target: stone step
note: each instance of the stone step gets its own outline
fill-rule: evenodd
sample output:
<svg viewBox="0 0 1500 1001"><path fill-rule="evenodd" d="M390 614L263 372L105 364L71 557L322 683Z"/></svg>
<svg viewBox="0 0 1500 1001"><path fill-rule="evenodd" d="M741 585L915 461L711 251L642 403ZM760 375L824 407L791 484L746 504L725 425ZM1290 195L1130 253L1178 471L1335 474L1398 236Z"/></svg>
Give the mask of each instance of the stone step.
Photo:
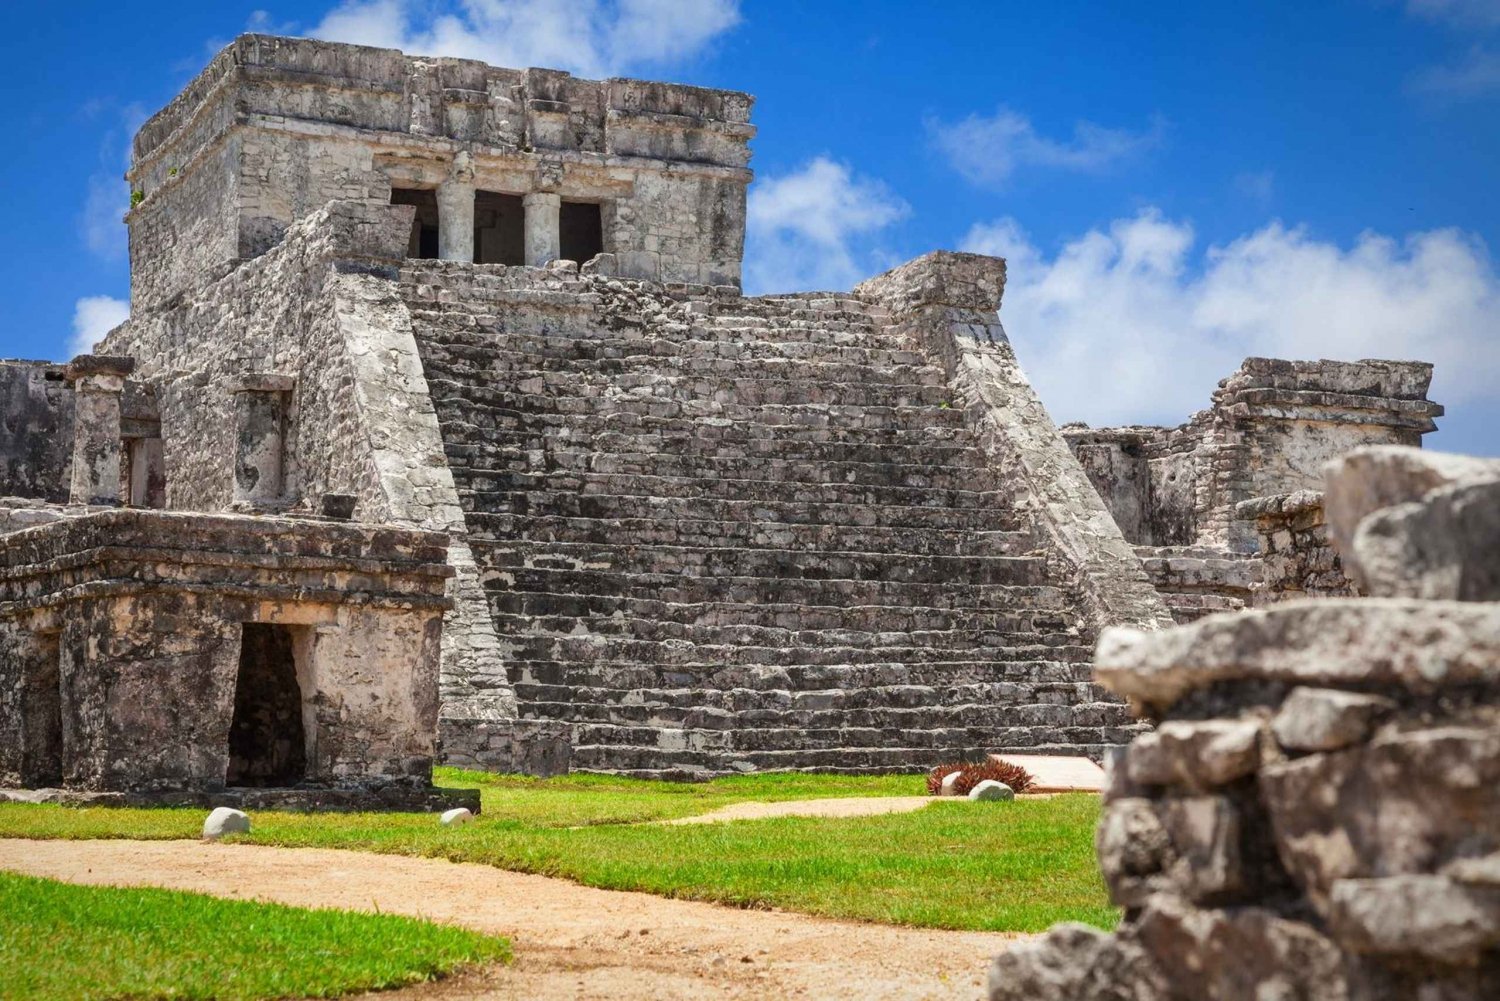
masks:
<svg viewBox="0 0 1500 1001"><path fill-rule="evenodd" d="M929 661L925 663L878 663L771 666L759 665L725 665L711 661L671 665L636 662L587 662L510 659L506 665L513 686L555 686L562 689L589 690L663 691L683 688L801 692L843 688L936 687L1003 683L1036 685L1090 683L1092 675L1087 648L1056 648L1039 652L1013 651L1011 659Z"/></svg>
<svg viewBox="0 0 1500 1001"><path fill-rule="evenodd" d="M595 379L623 379L665 375L711 379L739 379L825 383L859 382L947 386L943 369L913 353L839 347L830 358L801 345L789 352L788 345L705 342L704 351L682 342L669 342L674 351L649 350L655 346L577 339L498 336L491 342L445 343L432 336L424 336L421 348L428 377L495 382L516 382L561 373Z"/></svg>
<svg viewBox="0 0 1500 1001"><path fill-rule="evenodd" d="M493 615L558 616L621 616L635 619L698 624L761 625L814 629L839 628L874 632L998 628L1012 616L1055 614L1059 629L1071 622L1072 611L1060 588L994 588L970 604L944 607L879 604L816 605L803 602L773 601L748 603L730 600L686 602L665 600L659 595L644 597L492 589L485 595Z"/></svg>
<svg viewBox="0 0 1500 1001"><path fill-rule="evenodd" d="M612 417L711 418L770 425L841 426L861 428L896 427L963 427L964 415L959 409L943 405L945 392L922 387L912 396L883 392L881 387L848 387L826 399L806 398L794 393L792 398L759 400L747 389L748 400L735 397L729 390L715 394L629 395L609 389L583 396L523 392L513 388L429 380L430 393L440 415L451 408L464 412L466 422L497 427L513 426L503 422L536 414L561 414L575 420L608 419Z"/></svg>
<svg viewBox="0 0 1500 1001"><path fill-rule="evenodd" d="M1011 613L989 613L981 623L969 623L960 628L898 631L849 628L839 625L817 628L734 621L712 622L633 618L618 614L586 616L494 614L494 622L501 631L520 640L535 636L569 636L626 637L642 641L712 646L729 644L771 647L842 647L859 648L910 646L958 651L981 647L1002 649L1017 646L1073 646L1081 643L1077 630L1070 627L1070 617L1054 611L1019 610Z"/></svg>
<svg viewBox="0 0 1500 1001"><path fill-rule="evenodd" d="M1035 586L1022 583L955 583L756 576L687 577L679 574L627 573L531 567L519 567L490 570L481 566L480 583L487 592L534 592L649 598L680 603L728 602L747 603L784 602L839 606L879 604L927 607L1007 607L1006 600L1025 602L1025 597L1017 589ZM1031 567L1016 572L1021 581L1040 574Z"/></svg>
<svg viewBox="0 0 1500 1001"><path fill-rule="evenodd" d="M837 710L934 709L999 705L1106 705L1111 713L1126 707L1104 689L1090 682L1018 682L1009 681L962 684L885 686L845 689L790 690L737 688L721 690L699 686L671 689L618 689L571 685L550 685L521 682L516 693L529 703L584 704L604 709L628 709L632 719L641 719L635 710L672 709L746 714L749 719L757 713ZM686 725L713 727L716 723Z"/></svg>
<svg viewBox="0 0 1500 1001"><path fill-rule="evenodd" d="M845 709L788 709L726 710L713 708L628 704L606 704L584 701L579 694L568 692L566 701L548 702L526 697L526 710L539 718L571 719L582 732L575 736L590 741L592 726L603 726L615 731L608 736L627 736L625 743L654 743L637 739L639 730L702 732L701 747L748 748L763 742L767 733L785 736L788 731L801 730L811 736L795 743L805 746L842 746L838 731L898 733L964 728L1024 727L1032 728L1123 727L1133 723L1128 707L1120 703L978 703L931 706L887 706ZM594 736L591 742L607 744L611 740ZM723 734L718 740L705 736L713 733Z"/></svg>
<svg viewBox="0 0 1500 1001"><path fill-rule="evenodd" d="M470 540L477 561L490 575L535 570L558 571L593 575L712 578L718 580L769 578L808 581L872 581L919 584L947 584L956 580L972 585L1009 584L1038 585L1048 578L1044 557L1035 556L939 556L914 554L709 547L580 544L576 543L535 543L522 540L498 541Z"/></svg>
<svg viewBox="0 0 1500 1001"><path fill-rule="evenodd" d="M920 449L928 446L973 449L969 433L962 425L935 426L886 424L866 427L739 422L712 415L663 416L619 413L588 420L555 413L529 414L486 412L478 422L459 402L451 401L439 414L445 442L461 445L493 445L542 442L544 446L593 448L593 442L600 442L599 448L622 447L628 450L641 449L656 441L675 443L690 439L731 448L780 441L814 447L826 445L874 449L886 447Z"/></svg>
<svg viewBox="0 0 1500 1001"><path fill-rule="evenodd" d="M506 433L496 440L446 441L445 450L451 464L471 468L497 467L524 457L531 462L549 461L563 468L575 468L591 456L608 457L615 461L684 463L689 461L715 464L775 461L812 464L832 470L829 477L836 480L853 468L872 465L923 468L934 467L972 472L990 472L990 465L979 451L965 444L952 444L945 438L913 445L889 444L877 445L859 441L815 441L743 436L731 437L645 432L634 434L617 431L589 434L581 427L577 436L568 437L538 433Z"/></svg>
<svg viewBox="0 0 1500 1001"><path fill-rule="evenodd" d="M971 759L994 753L1085 754L1099 760L1112 748L1122 746L1149 727L1138 725L1130 727L1094 728L964 728L893 733L877 732L869 737L876 743L856 744L860 732L848 733L849 742L830 748L810 748L794 743L796 730L784 733L785 749L725 750L699 751L659 745L646 746L611 743L579 743L574 746L572 760L575 770L624 774L644 778L699 778L755 771L792 770L860 774L909 773L961 758ZM588 736L608 735L591 729Z"/></svg>
<svg viewBox="0 0 1500 1001"><path fill-rule="evenodd" d="M807 460L680 455L668 453L604 453L570 450L536 450L492 445L464 460L449 461L455 477L480 490L488 478L503 474L557 475L576 474L650 476L708 480L741 479L820 485L898 486L931 489L997 490L1000 478L990 470L975 467L869 462L819 462Z"/></svg>
<svg viewBox="0 0 1500 1001"><path fill-rule="evenodd" d="M714 521L691 519L624 518L613 519L550 517L472 512L466 517L469 539L479 541L523 540L532 544L611 544L625 538L640 546L731 546L740 548L816 551L837 550L863 552L944 555L1025 555L1037 549L1037 540L1030 532L1005 529L982 531L925 526L899 527L823 524L814 525L760 521Z"/></svg>

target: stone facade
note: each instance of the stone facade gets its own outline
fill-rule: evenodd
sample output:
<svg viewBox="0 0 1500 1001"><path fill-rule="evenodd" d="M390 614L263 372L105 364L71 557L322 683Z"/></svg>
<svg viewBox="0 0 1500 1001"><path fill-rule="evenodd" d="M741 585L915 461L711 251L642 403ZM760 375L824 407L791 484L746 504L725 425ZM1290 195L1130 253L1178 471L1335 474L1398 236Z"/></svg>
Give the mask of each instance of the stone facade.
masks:
<svg viewBox="0 0 1500 1001"><path fill-rule="evenodd" d="M255 788L264 803L271 789L297 787L290 801L303 806L322 794L337 804L422 804L429 799L437 711L436 680L446 580L445 539L433 533L305 520L122 510L78 516L0 538L0 786L58 787L70 794L116 794L115 800L178 801L229 795L233 787Z"/></svg>
<svg viewBox="0 0 1500 1001"><path fill-rule="evenodd" d="M1237 508L1237 517L1254 523L1260 542L1261 579L1254 588L1253 602L1257 607L1300 597L1354 597L1363 593L1345 574L1342 560L1329 534L1324 513L1322 492L1302 490L1243 502Z"/></svg>
<svg viewBox="0 0 1500 1001"><path fill-rule="evenodd" d="M1282 502L1270 499L1318 489L1323 464L1359 446L1380 444L1417 446L1443 408L1425 398L1432 367L1424 363L1374 360L1305 362L1250 358L1220 384L1209 407L1177 428L1142 426L1094 429L1074 423L1062 431L1126 538L1135 543L1149 575L1181 624L1213 612L1238 610L1282 591L1334 595L1344 593L1330 564L1336 556L1313 535L1286 541L1269 522L1260 521ZM1280 550L1268 549L1261 528L1270 528ZM1262 566L1260 556L1271 556L1271 565Z"/></svg>
<svg viewBox="0 0 1500 1001"><path fill-rule="evenodd" d="M172 103L148 120L136 136L128 178L136 204L129 215L133 306L138 311L167 303L277 245L295 222L335 200L428 205L436 231L433 257L472 261L493 242L496 254L521 247L524 259L495 262L544 265L591 225L599 245L588 250L616 255L622 275L710 284L738 284L743 240L751 99L747 94L633 80L587 81L556 70L495 68L468 59L408 57L399 51L248 34L231 43ZM513 206L520 219L516 240L476 226L476 193Z"/></svg>
<svg viewBox="0 0 1500 1001"><path fill-rule="evenodd" d="M1500 464L1388 447L1360 450L1329 466L1327 519L1354 575L1376 597L1290 602L1152 634L1122 629L1105 632L1096 655L1099 680L1161 725L1112 759L1097 843L1101 870L1126 919L1114 935L1069 925L997 957L989 981L993 1001L1295 997L1339 1001L1475 999L1500 995L1500 577L1495 570L1500 539Z"/></svg>

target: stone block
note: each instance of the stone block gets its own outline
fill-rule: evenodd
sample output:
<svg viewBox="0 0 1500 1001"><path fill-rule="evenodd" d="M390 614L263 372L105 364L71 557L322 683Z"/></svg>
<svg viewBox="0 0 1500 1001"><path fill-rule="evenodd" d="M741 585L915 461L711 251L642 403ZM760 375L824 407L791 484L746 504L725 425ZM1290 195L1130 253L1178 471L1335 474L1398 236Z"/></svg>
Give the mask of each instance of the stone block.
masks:
<svg viewBox="0 0 1500 1001"><path fill-rule="evenodd" d="M1259 764L1262 721L1245 720L1170 721L1137 739L1127 751L1126 764L1130 780L1141 785L1178 785L1197 790L1219 787L1249 775Z"/></svg>
<svg viewBox="0 0 1500 1001"><path fill-rule="evenodd" d="M1500 944L1500 888L1466 885L1438 875L1408 875L1368 879L1343 879L1332 884L1329 923L1333 936L1350 951L1389 957L1419 958L1446 964L1475 965L1483 952Z"/></svg>
<svg viewBox="0 0 1500 1001"><path fill-rule="evenodd" d="M242 811L227 807L217 807L211 811L205 820L201 835L206 839L217 839L227 835L249 833L251 829L250 818Z"/></svg>
<svg viewBox="0 0 1500 1001"><path fill-rule="evenodd" d="M1008 801L1015 799L1015 794L1011 787L1002 782L995 780L983 780L975 785L969 792L968 797L971 801Z"/></svg>
<svg viewBox="0 0 1500 1001"><path fill-rule="evenodd" d="M1336 750L1365 740L1379 717L1395 708L1395 703L1387 698L1340 690L1300 687L1293 690L1283 702L1271 722L1271 729L1279 746L1292 751L1323 751Z"/></svg>

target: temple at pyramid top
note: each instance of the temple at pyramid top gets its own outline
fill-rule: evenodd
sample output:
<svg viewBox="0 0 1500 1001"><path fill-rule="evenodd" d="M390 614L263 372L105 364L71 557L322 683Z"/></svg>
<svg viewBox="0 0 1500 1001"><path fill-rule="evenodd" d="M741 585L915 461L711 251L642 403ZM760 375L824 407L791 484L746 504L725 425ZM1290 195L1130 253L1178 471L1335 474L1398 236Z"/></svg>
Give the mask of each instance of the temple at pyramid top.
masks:
<svg viewBox="0 0 1500 1001"><path fill-rule="evenodd" d="M128 177L133 195L129 222L133 305L148 309L273 247L292 223L334 199L416 205L409 255L480 263L523 264L613 254L621 276L712 285L737 285L741 276L752 98L745 93L631 79L583 80L557 70L496 68L473 60L409 56L394 50L252 34L237 38L136 135Z"/></svg>

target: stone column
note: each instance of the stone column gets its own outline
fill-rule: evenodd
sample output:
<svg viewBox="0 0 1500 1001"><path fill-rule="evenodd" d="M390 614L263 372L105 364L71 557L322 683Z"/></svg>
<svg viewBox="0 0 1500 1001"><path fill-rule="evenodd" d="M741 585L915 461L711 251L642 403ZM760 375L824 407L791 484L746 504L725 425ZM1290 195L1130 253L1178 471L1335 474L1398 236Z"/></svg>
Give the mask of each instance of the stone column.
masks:
<svg viewBox="0 0 1500 1001"><path fill-rule="evenodd" d="M525 263L529 266L542 266L560 256L560 195L550 192L534 192L524 195L523 200L525 236Z"/></svg>
<svg viewBox="0 0 1500 1001"><path fill-rule="evenodd" d="M134 360L128 357L80 355L66 366L65 377L74 389L74 437L69 500L71 504L113 506L118 505L121 473L121 399L125 378L134 369Z"/></svg>
<svg viewBox="0 0 1500 1001"><path fill-rule="evenodd" d="M442 260L472 263L474 259L474 217L476 192L472 164L468 154L460 152L455 158L449 178L437 187L436 194L439 217L439 256Z"/></svg>

